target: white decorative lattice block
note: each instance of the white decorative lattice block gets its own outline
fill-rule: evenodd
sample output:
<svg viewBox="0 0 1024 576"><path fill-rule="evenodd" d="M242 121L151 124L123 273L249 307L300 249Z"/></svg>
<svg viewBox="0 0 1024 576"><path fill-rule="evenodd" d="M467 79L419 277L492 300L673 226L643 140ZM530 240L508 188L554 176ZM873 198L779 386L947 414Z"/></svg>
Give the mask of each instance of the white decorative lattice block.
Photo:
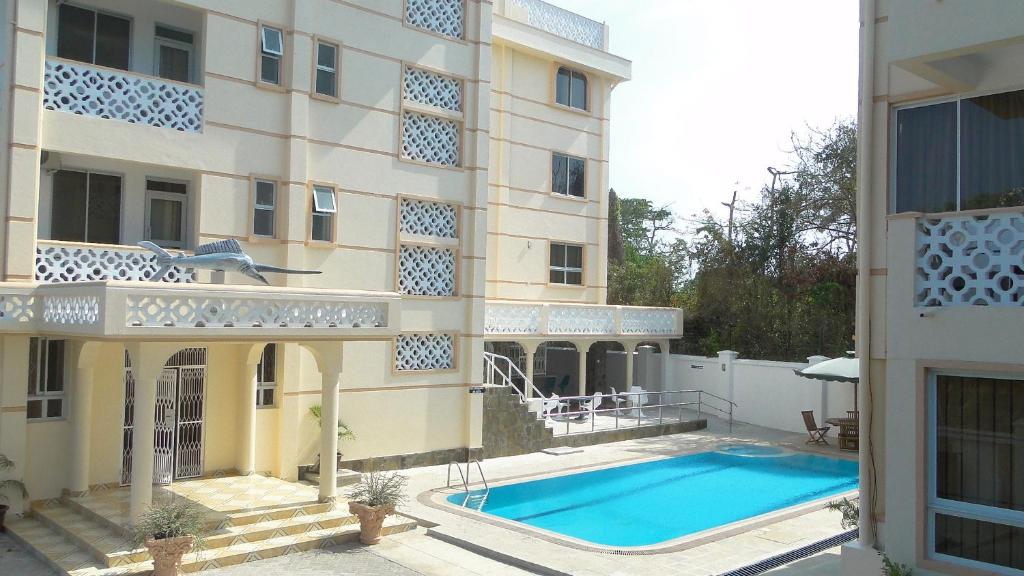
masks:
<svg viewBox="0 0 1024 576"><path fill-rule="evenodd" d="M201 132L203 121L203 94L201 89L144 77L93 68L87 65L47 59L45 66L43 105L47 109L136 123L188 132Z"/></svg>
<svg viewBox="0 0 1024 576"><path fill-rule="evenodd" d="M551 305L549 311L548 332L555 334L613 334L615 327L615 309L610 307L560 306Z"/></svg>
<svg viewBox="0 0 1024 576"><path fill-rule="evenodd" d="M462 112L462 85L460 81L454 78L414 67L406 66L403 84L403 96L406 100L455 112Z"/></svg>
<svg viewBox="0 0 1024 576"><path fill-rule="evenodd" d="M916 255L915 304L921 306L1024 306L1024 213L999 213L985 216L956 216L938 219L918 219L916 227Z"/></svg>
<svg viewBox="0 0 1024 576"><path fill-rule="evenodd" d="M575 13L558 7L541 0L508 0L509 6L525 10L528 24L532 26L561 37L600 50L604 48L604 25Z"/></svg>
<svg viewBox="0 0 1024 576"><path fill-rule="evenodd" d="M458 235L458 227L457 222L458 212L455 206L445 203L416 200L403 198L400 207L400 231L404 233L442 238L455 239Z"/></svg>
<svg viewBox="0 0 1024 576"><path fill-rule="evenodd" d="M623 309L622 318L622 332L626 334L639 334L664 335L673 334L677 331L676 320L676 312L672 310L652 309L628 309Z"/></svg>
<svg viewBox="0 0 1024 576"><path fill-rule="evenodd" d="M44 296L43 301L43 321L46 323L64 325L88 325L95 324L99 318L99 299L94 296Z"/></svg>
<svg viewBox="0 0 1024 576"><path fill-rule="evenodd" d="M459 166L460 148L460 124L453 120L407 111L403 113L402 130L402 156L409 159L449 166Z"/></svg>
<svg viewBox="0 0 1024 576"><path fill-rule="evenodd" d="M149 252L101 247L51 245L41 242L37 246L35 280L42 283L115 280L137 281L147 280L161 267L157 264L155 255ZM173 266L160 281L172 283L191 283L196 281L195 274Z"/></svg>
<svg viewBox="0 0 1024 576"><path fill-rule="evenodd" d="M428 370L441 370L454 368L454 358L455 354L454 337L448 334L405 334L397 337L395 354L396 370L403 371Z"/></svg>
<svg viewBox="0 0 1024 576"><path fill-rule="evenodd" d="M419 246L402 245L400 249L398 282L399 292L404 294L434 296L451 296L455 295L456 275L456 263L455 252L450 249Z"/></svg>
<svg viewBox="0 0 1024 576"><path fill-rule="evenodd" d="M35 298L32 296L17 294L0 294L0 324L8 325L16 323L31 322L35 317Z"/></svg>
<svg viewBox="0 0 1024 576"><path fill-rule="evenodd" d="M387 314L386 305L377 303L329 302L250 298L212 298L179 296L129 296L126 301L126 325L132 327L222 327L255 328L272 327L295 328L383 327L387 325Z"/></svg>
<svg viewBox="0 0 1024 576"><path fill-rule="evenodd" d="M405 19L408 24L429 30L447 36L460 39L464 38L464 0L406 0L406 6Z"/></svg>
<svg viewBox="0 0 1024 576"><path fill-rule="evenodd" d="M507 304L487 303L485 310L485 332L489 334L538 334L540 330L541 305L524 304Z"/></svg>

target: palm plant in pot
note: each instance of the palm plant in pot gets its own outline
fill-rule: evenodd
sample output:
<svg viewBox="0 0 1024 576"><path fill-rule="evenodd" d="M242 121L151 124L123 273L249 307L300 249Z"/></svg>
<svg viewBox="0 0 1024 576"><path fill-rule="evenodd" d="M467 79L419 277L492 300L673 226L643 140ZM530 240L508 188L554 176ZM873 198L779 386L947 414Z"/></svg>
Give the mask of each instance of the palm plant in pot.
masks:
<svg viewBox="0 0 1024 576"><path fill-rule="evenodd" d="M23 497L27 497L28 493L24 485L20 480L14 479L5 479L0 481L0 532L5 532L5 518L6 514L9 509L7 493L13 491L18 492ZM5 472L15 469L15 464L6 456L0 453L0 472Z"/></svg>
<svg viewBox="0 0 1024 576"><path fill-rule="evenodd" d="M169 503L151 506L137 519L132 527L132 536L136 545L145 545L154 561L153 576L177 576L183 555L194 549L201 549L203 541L203 525L201 513L197 507L185 500L173 500Z"/></svg>
<svg viewBox="0 0 1024 576"><path fill-rule="evenodd" d="M339 446L342 441L347 440L353 440L357 437L346 424L339 420L337 424L338 438ZM312 404L309 409L309 413L317 422L318 427L322 429L323 424L322 415L322 409L320 404ZM310 470L315 473L319 473L320 469L320 456L318 452L313 465ZM337 466L340 466L342 455L339 447L337 454Z"/></svg>
<svg viewBox="0 0 1024 576"><path fill-rule="evenodd" d="M349 511L358 516L360 523L360 541L364 544L370 545L379 543L383 524L386 517L394 513L395 507L405 502L405 488L407 481L405 477L395 473L373 471L362 476L360 482L353 487L347 495L349 502Z"/></svg>

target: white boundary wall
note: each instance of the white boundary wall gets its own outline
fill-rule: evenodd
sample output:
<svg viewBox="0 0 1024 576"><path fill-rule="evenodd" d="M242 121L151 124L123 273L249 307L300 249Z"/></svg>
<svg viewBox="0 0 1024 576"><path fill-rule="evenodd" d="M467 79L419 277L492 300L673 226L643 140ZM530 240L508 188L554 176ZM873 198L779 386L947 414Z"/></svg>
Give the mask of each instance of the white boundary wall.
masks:
<svg viewBox="0 0 1024 576"><path fill-rule="evenodd" d="M818 425L823 426L825 417L844 417L847 411L854 409L854 384L818 381L797 376L794 371L827 358L811 356L808 363L800 363L737 359L735 352L723 351L716 357L673 355L673 381L667 390L700 389L737 403L734 414L735 420L776 429L800 433L805 431L800 411L813 409Z"/></svg>

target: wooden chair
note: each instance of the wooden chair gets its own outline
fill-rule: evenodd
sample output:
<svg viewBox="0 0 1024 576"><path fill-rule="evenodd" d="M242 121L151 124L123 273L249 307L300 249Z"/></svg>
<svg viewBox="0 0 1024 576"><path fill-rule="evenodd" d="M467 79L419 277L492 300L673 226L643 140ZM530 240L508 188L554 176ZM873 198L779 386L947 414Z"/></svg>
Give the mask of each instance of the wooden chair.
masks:
<svg viewBox="0 0 1024 576"><path fill-rule="evenodd" d="M809 410L801 412L809 438L805 443L810 444L823 444L828 445L825 435L831 428L830 426L820 427L816 424L813 411Z"/></svg>

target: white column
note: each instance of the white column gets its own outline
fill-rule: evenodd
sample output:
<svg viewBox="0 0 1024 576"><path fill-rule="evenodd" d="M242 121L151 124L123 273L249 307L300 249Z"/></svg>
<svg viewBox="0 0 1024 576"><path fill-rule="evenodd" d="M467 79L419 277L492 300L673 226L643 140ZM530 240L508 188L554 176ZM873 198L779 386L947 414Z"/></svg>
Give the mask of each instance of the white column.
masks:
<svg viewBox="0 0 1024 576"><path fill-rule="evenodd" d="M525 396L530 399L533 396L534 376L535 365L534 364L536 350L540 347L538 342L520 342L519 344L523 347L526 357L525 375L528 381L525 387Z"/></svg>
<svg viewBox="0 0 1024 576"><path fill-rule="evenodd" d="M238 470L243 475L252 475L255 471L256 443L256 412L257 372L258 362L252 362L252 354L249 354L244 369L242 381L243 390L240 396L242 404L240 408L241 432L241 437ZM258 351L262 351L261 344Z"/></svg>
<svg viewBox="0 0 1024 576"><path fill-rule="evenodd" d="M587 357L589 349L593 342L589 341L581 341L579 342L574 342L578 352L578 395L582 396L586 395L587 369Z"/></svg>
<svg viewBox="0 0 1024 576"><path fill-rule="evenodd" d="M334 342L306 346L315 354L322 378L321 397L321 427L320 450L319 495L320 502L334 502L337 491L337 462L340 376L342 368L342 343Z"/></svg>
<svg viewBox="0 0 1024 576"><path fill-rule="evenodd" d="M625 351L626 367L626 376L625 385L622 392L629 392L634 384L634 359L637 344L634 342L622 342Z"/></svg>
<svg viewBox="0 0 1024 576"><path fill-rule="evenodd" d="M72 423L72 443L71 466L68 490L72 496L84 495L89 489L92 403L95 359L96 350L100 344L94 342L78 342L76 348L75 378L73 383L71 425Z"/></svg>
<svg viewBox="0 0 1024 576"><path fill-rule="evenodd" d="M731 402L735 402L734 362L738 356L738 352L729 350L717 352L725 381L727 393L727 399Z"/></svg>
<svg viewBox="0 0 1024 576"><path fill-rule="evenodd" d="M661 349L662 362L661 369L661 391L669 391L677 388L674 379L674 371L673 373L674 364L672 360L670 348L671 346L671 340L664 340L658 342Z"/></svg>
<svg viewBox="0 0 1024 576"><path fill-rule="evenodd" d="M150 506L152 499L152 491L154 459L155 414L157 381L167 358L140 344L136 343L127 346L132 364L135 382L133 425L132 436L132 462L129 511L131 519L136 519Z"/></svg>

